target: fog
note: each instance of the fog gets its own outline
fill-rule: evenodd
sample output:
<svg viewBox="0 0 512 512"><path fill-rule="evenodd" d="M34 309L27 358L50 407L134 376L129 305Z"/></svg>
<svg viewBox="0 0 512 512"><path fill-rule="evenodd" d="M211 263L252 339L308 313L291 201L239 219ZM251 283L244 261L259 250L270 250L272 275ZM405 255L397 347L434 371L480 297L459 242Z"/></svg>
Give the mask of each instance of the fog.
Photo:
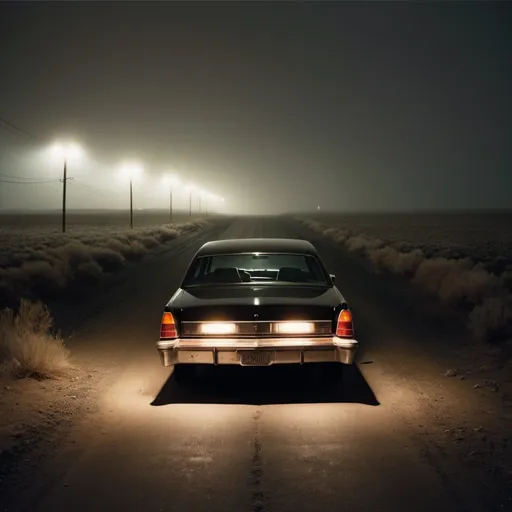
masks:
<svg viewBox="0 0 512 512"><path fill-rule="evenodd" d="M302 210L383 210L511 207L511 91L512 6L507 3L454 3L418 4L396 3L102 3L1 3L0 14L1 117L21 130L0 122L0 209L56 208L60 207L62 162L50 159L46 147L59 137L70 137L85 147L84 159L69 164L69 208L127 208L128 184L119 180L119 164L127 159L139 159L145 166L144 179L134 185L135 205L139 208L166 208L169 193L160 183L162 173L171 171L184 180L226 198L223 210L228 213L273 213ZM176 207L188 208L188 193L176 193ZM54 182L29 184L29 178Z"/></svg>
<svg viewBox="0 0 512 512"><path fill-rule="evenodd" d="M62 183L63 165L62 160L52 155L51 148L42 146L35 148L24 143L21 147L5 149L0 156L0 180L4 179L1 200L2 210L54 210L59 209L62 201ZM129 209L129 179L123 175L123 166L126 159L111 163L99 161L94 158L93 148L84 148L92 154L85 153L82 157L67 162L67 174L69 178L67 190L67 203L69 209ZM143 169L141 176L133 180L133 191L134 209L169 209L169 186L163 183L166 174L181 175L173 166L152 167L141 162ZM188 212L190 207L190 192L186 187L187 182L219 196L225 189L206 179L195 179L188 173L182 175L189 177L188 181L173 187L173 211L182 210ZM225 205L217 201L200 200L197 192L192 192L192 212L196 213L207 208L210 213L226 213Z"/></svg>

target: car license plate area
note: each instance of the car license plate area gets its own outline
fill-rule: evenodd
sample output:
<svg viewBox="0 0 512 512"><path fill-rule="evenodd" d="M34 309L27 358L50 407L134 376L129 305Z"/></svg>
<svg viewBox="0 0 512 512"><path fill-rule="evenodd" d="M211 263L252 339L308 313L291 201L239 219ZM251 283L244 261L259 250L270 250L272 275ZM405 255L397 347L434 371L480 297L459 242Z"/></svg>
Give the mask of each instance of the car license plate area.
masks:
<svg viewBox="0 0 512 512"><path fill-rule="evenodd" d="M274 351L249 350L251 351L239 351L240 364L244 366L267 366L273 363L274 355Z"/></svg>

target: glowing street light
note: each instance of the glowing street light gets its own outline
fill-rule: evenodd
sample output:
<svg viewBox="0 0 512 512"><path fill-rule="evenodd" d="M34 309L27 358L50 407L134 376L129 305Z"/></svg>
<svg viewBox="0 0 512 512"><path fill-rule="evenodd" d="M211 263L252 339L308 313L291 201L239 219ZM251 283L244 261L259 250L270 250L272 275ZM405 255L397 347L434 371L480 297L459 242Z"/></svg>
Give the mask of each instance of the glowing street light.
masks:
<svg viewBox="0 0 512 512"><path fill-rule="evenodd" d="M163 184L169 186L170 208L169 220L172 222L173 212L173 187L174 187L178 186L180 182L178 178L176 176L170 175L165 175L163 178Z"/></svg>
<svg viewBox="0 0 512 512"><path fill-rule="evenodd" d="M75 143L56 143L52 148L53 154L57 157L65 159L78 159L83 155L83 151L81 147Z"/></svg>
<svg viewBox="0 0 512 512"><path fill-rule="evenodd" d="M63 159L63 179L62 177L63 189L62 214L62 232L65 233L66 229L66 214L67 182L69 178L67 176L67 161L80 158L82 156L83 152L80 146L75 143L56 143L52 148L52 153L58 158Z"/></svg>
<svg viewBox="0 0 512 512"><path fill-rule="evenodd" d="M134 162L123 164L121 168L121 175L125 178L129 179L129 183L130 185L129 189L130 193L130 228L133 229L133 181L136 180L142 176L143 169L141 165Z"/></svg>

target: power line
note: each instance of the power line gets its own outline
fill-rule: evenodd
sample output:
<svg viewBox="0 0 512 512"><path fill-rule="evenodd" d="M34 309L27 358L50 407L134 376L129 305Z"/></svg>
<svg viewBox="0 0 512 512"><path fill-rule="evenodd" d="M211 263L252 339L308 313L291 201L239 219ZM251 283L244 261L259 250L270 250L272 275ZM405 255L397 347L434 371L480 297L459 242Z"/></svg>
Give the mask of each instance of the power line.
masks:
<svg viewBox="0 0 512 512"><path fill-rule="evenodd" d="M12 129L10 130L11 134L13 129L19 134L29 137L38 141L43 141L47 142L47 139L29 132L17 126L4 118L0 116L0 127L5 129L10 128ZM106 165L104 166L112 167L112 164L105 162L94 157L90 156L90 160L94 161L99 164ZM8 126L3 126L1 123L3 123Z"/></svg>
<svg viewBox="0 0 512 512"><path fill-rule="evenodd" d="M32 185L39 184L52 183L56 183L60 181L55 179L51 180L47 180L29 181L22 181L8 180L0 179L0 183L18 184L23 185Z"/></svg>
<svg viewBox="0 0 512 512"><path fill-rule="evenodd" d="M83 183L75 179L74 181L70 182L70 184L74 185L78 185L78 186L91 192L98 193L105 195L114 194L119 194L124 193L120 190L114 190L107 188L102 189L92 186Z"/></svg>
<svg viewBox="0 0 512 512"><path fill-rule="evenodd" d="M106 191L101 189L84 184L76 180L72 181L74 182L70 182L70 184L79 186L79 187L87 190L92 192L99 193L106 193Z"/></svg>
<svg viewBox="0 0 512 512"><path fill-rule="evenodd" d="M12 133L12 129L17 133L36 140L47 142L47 139L27 131L14 124L0 116L0 127L5 129L9 128ZM153 147L141 152L147 155L156 156L163 156L162 152L165 148L160 143L154 144L153 142ZM90 160L102 165L112 168L114 164L100 160L96 157L90 156ZM154 196L148 196L144 194L138 194L139 196L153 200ZM13 179L25 179L12 176L4 176ZM28 179L32 178L25 178Z"/></svg>
<svg viewBox="0 0 512 512"><path fill-rule="evenodd" d="M1 116L0 118L0 122L15 130L17 132L31 138L40 139L40 138L22 129L3 118ZM2 126L2 127L6 128L3 126Z"/></svg>
<svg viewBox="0 0 512 512"><path fill-rule="evenodd" d="M10 179L18 181L34 181L38 182L43 181L36 177L27 177L10 175L2 173L0 173L0 179L4 178L6 179Z"/></svg>

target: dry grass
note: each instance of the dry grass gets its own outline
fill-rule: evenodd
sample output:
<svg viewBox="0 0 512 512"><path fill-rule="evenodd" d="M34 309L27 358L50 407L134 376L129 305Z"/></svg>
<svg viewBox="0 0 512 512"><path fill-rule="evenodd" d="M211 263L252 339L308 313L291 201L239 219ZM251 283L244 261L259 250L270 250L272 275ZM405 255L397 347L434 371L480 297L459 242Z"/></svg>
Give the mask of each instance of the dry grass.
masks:
<svg viewBox="0 0 512 512"><path fill-rule="evenodd" d="M61 339L51 334L52 318L48 309L42 304L22 300L19 310L16 314L12 309L5 309L0 314L0 361L3 372L8 372L19 378L26 378L47 379L64 377L68 375L72 368L69 351L64 345Z"/></svg>
<svg viewBox="0 0 512 512"><path fill-rule="evenodd" d="M206 220L199 219L190 222L129 230L110 229L105 227L87 228L67 234L47 233L26 230L22 232L3 229L0 233L0 303L8 304L10 299L19 297L40 298L57 294L69 286L75 289L82 283L90 284L107 274L115 271L128 263L139 259L156 248L182 235L204 228L209 224Z"/></svg>
<svg viewBox="0 0 512 512"><path fill-rule="evenodd" d="M510 293L511 271L507 270L500 275L496 275L484 267L482 263L458 253L459 257L440 257L442 247L436 253L430 249L427 253L417 246L429 247L416 239L414 244L409 241L402 241L395 239L391 242L386 242L377 237L373 238L361 233L357 234L346 227L336 227L313 220L300 220L309 228L328 237L352 251L364 255L372 264L376 272L384 270L405 276L447 304L469 310L468 327L473 336L479 340L494 342L512 339L512 293ZM453 253L453 248L449 246L444 248L444 254Z"/></svg>

